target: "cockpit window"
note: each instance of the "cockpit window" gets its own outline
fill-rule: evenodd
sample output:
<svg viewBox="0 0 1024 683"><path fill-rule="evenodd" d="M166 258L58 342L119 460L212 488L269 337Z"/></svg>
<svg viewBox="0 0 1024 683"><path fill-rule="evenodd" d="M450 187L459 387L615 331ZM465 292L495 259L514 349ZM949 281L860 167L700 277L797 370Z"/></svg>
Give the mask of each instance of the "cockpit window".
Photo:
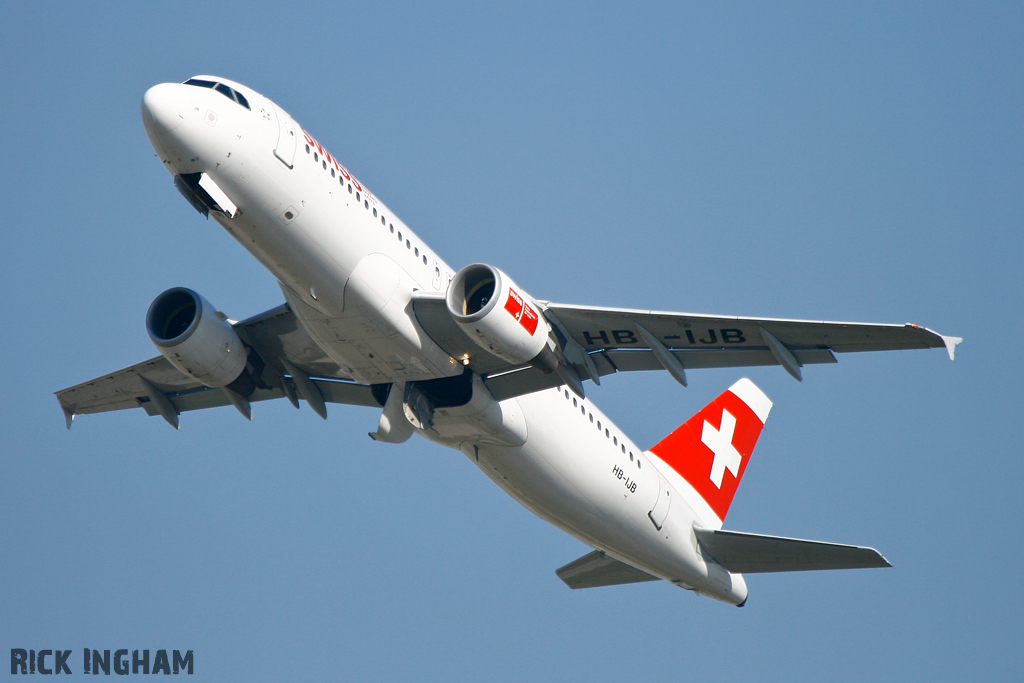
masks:
<svg viewBox="0 0 1024 683"><path fill-rule="evenodd" d="M251 111L251 108L246 98L239 92L223 84L200 79L190 78L183 84L213 89Z"/></svg>

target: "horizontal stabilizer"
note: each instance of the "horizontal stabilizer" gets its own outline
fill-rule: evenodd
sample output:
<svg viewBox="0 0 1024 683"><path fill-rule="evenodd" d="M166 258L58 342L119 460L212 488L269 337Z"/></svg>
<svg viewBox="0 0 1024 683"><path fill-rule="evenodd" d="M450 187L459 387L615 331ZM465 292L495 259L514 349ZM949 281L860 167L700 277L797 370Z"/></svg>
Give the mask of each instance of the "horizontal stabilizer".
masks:
<svg viewBox="0 0 1024 683"><path fill-rule="evenodd" d="M597 550L557 570L558 577L572 589L576 589L633 583L659 580L659 578L607 556L603 551Z"/></svg>
<svg viewBox="0 0 1024 683"><path fill-rule="evenodd" d="M873 548L709 529L694 529L697 539L707 554L728 571L739 573L752 573L890 567L889 562Z"/></svg>

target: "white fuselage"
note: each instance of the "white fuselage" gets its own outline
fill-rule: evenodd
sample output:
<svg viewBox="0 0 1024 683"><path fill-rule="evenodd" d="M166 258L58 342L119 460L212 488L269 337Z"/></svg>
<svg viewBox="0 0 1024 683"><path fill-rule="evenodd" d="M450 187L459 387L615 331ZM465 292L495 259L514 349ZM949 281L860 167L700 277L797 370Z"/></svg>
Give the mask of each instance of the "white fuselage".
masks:
<svg viewBox="0 0 1024 683"><path fill-rule="evenodd" d="M445 292L454 271L279 106L243 85L217 78L245 95L251 110L212 89L180 84L159 84L146 93L143 103L144 122L156 151L172 175L205 172L240 210L233 218L217 212L210 214L276 277L297 319L324 352L355 380L362 383L403 383L461 374L464 368L426 335L410 311L414 291ZM431 440L462 451L502 489L533 512L586 543L651 574L733 604L742 604L748 591L742 577L704 559L693 533L693 525L720 526L706 515L694 493L676 474L625 436L590 400L580 399L564 386L497 402L475 378L473 399L465 407L437 409L431 428L417 431Z"/></svg>

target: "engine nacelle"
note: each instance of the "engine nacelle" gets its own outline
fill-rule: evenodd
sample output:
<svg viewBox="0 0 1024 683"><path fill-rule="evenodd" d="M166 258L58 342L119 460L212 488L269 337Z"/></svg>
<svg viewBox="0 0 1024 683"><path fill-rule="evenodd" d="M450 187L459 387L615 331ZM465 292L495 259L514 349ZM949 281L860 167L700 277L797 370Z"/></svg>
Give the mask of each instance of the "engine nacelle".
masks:
<svg viewBox="0 0 1024 683"><path fill-rule="evenodd" d="M146 325L149 336L165 358L177 369L208 387L225 387L237 379L245 369L247 361L246 348L232 326L207 300L191 290L178 287L162 292L152 303L147 314Z"/></svg>
<svg viewBox="0 0 1024 683"><path fill-rule="evenodd" d="M473 264L463 268L454 276L447 293L446 302L449 313L462 330L481 346L500 358L515 364L529 363L545 372L551 372L557 365L556 356L548 345L550 328L535 302L501 270L485 264Z"/></svg>

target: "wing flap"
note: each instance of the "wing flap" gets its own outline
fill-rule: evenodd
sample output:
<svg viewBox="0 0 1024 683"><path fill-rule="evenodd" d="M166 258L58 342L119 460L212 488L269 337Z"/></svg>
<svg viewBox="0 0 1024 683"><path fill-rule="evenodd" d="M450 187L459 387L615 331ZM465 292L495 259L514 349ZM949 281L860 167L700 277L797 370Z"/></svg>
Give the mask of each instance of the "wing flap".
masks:
<svg viewBox="0 0 1024 683"><path fill-rule="evenodd" d="M327 403L364 406L369 407L380 407L372 395L370 386L349 382L326 380L312 380ZM223 390L200 387L180 393L167 396L179 413L210 408L232 405L228 396ZM245 398L251 403L282 398L286 396L281 387L280 388L258 389ZM148 397L141 395L132 399L133 403L124 407L143 407L150 416L161 415Z"/></svg>
<svg viewBox="0 0 1024 683"><path fill-rule="evenodd" d="M729 349L671 350L672 355L677 358L685 369L694 369L775 365L778 363L770 350L763 346L744 350ZM614 349L596 355L604 355L614 366L615 370L622 372L629 371L662 370L663 366L651 351L644 349ZM829 349L806 349L791 351L801 365L836 363L836 359Z"/></svg>
<svg viewBox="0 0 1024 683"><path fill-rule="evenodd" d="M778 363L769 349L763 348L751 350L675 350L669 352L687 369L763 366ZM497 401L542 390L563 384L563 380L556 374L544 374L532 367L526 366L486 376L484 382ZM617 372L660 371L665 368L650 349L616 349L589 354L599 376L603 376ZM801 365L832 363L838 362L829 349L808 349L793 351L794 356Z"/></svg>
<svg viewBox="0 0 1024 683"><path fill-rule="evenodd" d="M595 550L587 555L555 571L557 575L569 588L576 589L625 584L660 580L659 578L617 560L606 555L603 551Z"/></svg>
<svg viewBox="0 0 1024 683"><path fill-rule="evenodd" d="M730 572L743 573L754 573L890 567L890 563L874 548L781 537L708 529L693 529L700 544L715 561Z"/></svg>

